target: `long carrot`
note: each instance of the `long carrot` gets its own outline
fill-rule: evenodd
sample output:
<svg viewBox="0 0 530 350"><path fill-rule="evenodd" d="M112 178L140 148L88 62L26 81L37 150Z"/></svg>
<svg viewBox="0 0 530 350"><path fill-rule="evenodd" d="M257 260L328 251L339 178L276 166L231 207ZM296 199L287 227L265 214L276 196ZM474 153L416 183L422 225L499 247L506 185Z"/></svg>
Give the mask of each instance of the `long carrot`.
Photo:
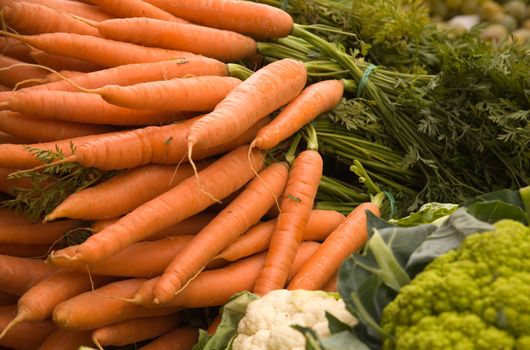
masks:
<svg viewBox="0 0 530 350"><path fill-rule="evenodd" d="M228 62L233 62L250 57L256 52L256 42L250 37L231 31L217 29L199 25L178 23L148 18L124 18L105 21L93 24L98 28L100 35L113 40L128 42L140 45L190 52Z"/></svg>
<svg viewBox="0 0 530 350"><path fill-rule="evenodd" d="M173 14L176 16L204 26L229 30L245 34L256 38L263 39L277 38L286 36L291 32L293 25L293 21L289 14L282 10L274 7L249 1L229 0L198 0L194 1L178 0L148 0L146 1Z"/></svg>
<svg viewBox="0 0 530 350"><path fill-rule="evenodd" d="M53 273L34 285L20 297L17 303L17 310L16 315L10 323L4 327L0 335L0 339L10 333L13 328L17 325L28 321L33 322L45 320L51 315L56 305L72 297L96 287L111 281L110 278L98 276L90 277L85 273L64 270Z"/></svg>
<svg viewBox="0 0 530 350"><path fill-rule="evenodd" d="M140 350L191 350L193 346L198 342L199 332L198 328L190 326L180 326L172 331L162 335L148 344L140 348Z"/></svg>
<svg viewBox="0 0 530 350"><path fill-rule="evenodd" d="M215 258L215 260L235 261L247 256L264 251L268 248L273 231L277 221L273 219L255 226L251 228L245 233L230 245L221 251ZM302 240L307 241L322 241L344 221L345 217L337 211L329 210L312 210L308 222L303 232Z"/></svg>
<svg viewBox="0 0 530 350"><path fill-rule="evenodd" d="M252 164L243 153L249 151L249 146L241 146L220 158L199 173L202 183L198 184L195 178L188 178L175 187L141 206L124 216L115 224L110 226L90 237L82 245L72 246L50 254L49 261L56 264L68 265L82 263L97 263L122 250L131 244L147 237L184 219L200 212L217 200L221 200L247 183L254 175L253 169L259 170L263 166L264 158L263 153L253 153Z"/></svg>
<svg viewBox="0 0 530 350"><path fill-rule="evenodd" d="M89 19L99 21L110 19L114 17L110 14L95 6L78 2L79 1L61 0L25 0L25 1L39 4L47 6L73 14ZM14 1L12 0L1 0L4 1Z"/></svg>
<svg viewBox="0 0 530 350"><path fill-rule="evenodd" d="M169 307L156 309L143 307L124 300L133 296L138 287L146 281L145 279L127 279L116 282L112 282L92 291L85 292L69 299L57 305L53 311L52 318L55 324L62 328L73 330L86 330L93 329L129 319L136 318L159 316L171 314L179 310L177 308Z"/></svg>
<svg viewBox="0 0 530 350"><path fill-rule="evenodd" d="M24 63L14 58L7 56L0 56L0 68L3 68L0 72L0 83L9 87L15 87L19 82L28 81L28 85L30 81L37 81L42 80L46 78L47 72L40 68L28 66L20 65Z"/></svg>
<svg viewBox="0 0 530 350"><path fill-rule="evenodd" d="M150 307L177 307L192 308L218 306L225 304L232 295L238 292L246 290L252 290L258 275L264 264L266 253L260 253L237 261L221 268L203 271L184 288L180 293L175 296L165 304L153 304L153 288L159 278L154 278L144 283L136 292L131 302ZM292 275L296 272L304 262L312 256L320 244L316 242L303 242L300 246L295 259L292 265Z"/></svg>
<svg viewBox="0 0 530 350"><path fill-rule="evenodd" d="M19 113L8 111L0 111L0 130L15 136L24 138L32 142L45 142L90 135L106 133L112 131L111 127L100 125L77 123L59 120L43 119L23 115Z"/></svg>
<svg viewBox="0 0 530 350"><path fill-rule="evenodd" d="M89 72L93 72L101 70L103 68L99 65L84 60L66 57L59 55L53 54L40 50L32 49L30 53L30 57L38 64L49 68L55 71L62 71L66 70L70 71Z"/></svg>
<svg viewBox="0 0 530 350"><path fill-rule="evenodd" d="M125 125L153 125L170 122L180 119L187 115L182 113L170 111L148 110L136 110L117 106L107 103L98 95L79 92L51 91L38 90L33 91L23 91L12 94L8 100L0 104L2 106L16 112L36 118L52 119L93 124Z"/></svg>
<svg viewBox="0 0 530 350"><path fill-rule="evenodd" d="M19 324L11 330L10 334L6 335L4 338L0 339L0 347L4 347L10 349L35 349L43 342L46 337L56 329L55 325L49 320L34 322L26 322ZM0 329L3 329L14 318L16 311L16 306L0 307Z"/></svg>
<svg viewBox="0 0 530 350"><path fill-rule="evenodd" d="M2 37L0 40L0 54L11 57L16 59L20 61L31 63L35 63L29 54L31 50L29 46L22 42L15 39Z"/></svg>
<svg viewBox="0 0 530 350"><path fill-rule="evenodd" d="M139 342L157 337L169 331L182 323L182 316L178 313L168 315L134 319L127 320L95 329L92 333L92 340L100 350L103 350L103 346L113 345L116 346L122 346Z"/></svg>
<svg viewBox="0 0 530 350"><path fill-rule="evenodd" d="M267 65L260 69L230 92L224 100L219 103L213 111L194 124L190 129L187 138L190 155L197 146L208 145L212 146L217 145L231 137L235 137L255 123L291 100L299 94L306 82L307 76L305 65L301 62L289 59L283 59Z"/></svg>
<svg viewBox="0 0 530 350"><path fill-rule="evenodd" d="M135 168L118 175L103 183L74 193L68 197L50 213L46 216L45 221L49 221L64 217L91 220L98 220L116 218L129 212L144 203L167 191L185 179L193 175L193 168L188 164L183 164L178 167L151 164L141 167ZM120 198L119 202L114 202L112 207L102 208L100 203L113 202L115 198ZM197 165L202 169L208 163L202 162Z"/></svg>
<svg viewBox="0 0 530 350"><path fill-rule="evenodd" d="M36 350L56 350L59 343L62 349L67 350L78 350L82 346L87 346L89 347L94 345L91 339L91 331L72 331L59 328L50 334L46 338L40 345Z"/></svg>
<svg viewBox="0 0 530 350"><path fill-rule="evenodd" d="M29 219L26 215L19 213L12 209L0 207L0 227L4 225L16 225L20 224L24 225L28 225L32 223L31 219Z"/></svg>
<svg viewBox="0 0 530 350"><path fill-rule="evenodd" d="M47 256L51 249L50 244L38 245L0 243L0 255L8 255L13 257L22 258L43 258Z"/></svg>
<svg viewBox="0 0 530 350"><path fill-rule="evenodd" d="M311 84L305 89L278 114L271 123L259 131L252 145L264 150L272 149L282 141L295 133L319 115L337 105L341 99L344 91L344 84L338 80L327 80Z"/></svg>
<svg viewBox="0 0 530 350"><path fill-rule="evenodd" d="M46 244L50 245L58 240L67 232L71 230L79 224L80 221L68 220L51 223L19 224L5 225L0 226L0 243L25 244Z"/></svg>
<svg viewBox="0 0 530 350"><path fill-rule="evenodd" d="M129 18L127 17L143 17L152 18L179 23L188 23L188 22L175 16L144 1L138 0L90 0L91 3L119 17Z"/></svg>
<svg viewBox="0 0 530 350"><path fill-rule="evenodd" d="M307 150L299 154L294 160L280 206L280 212L270 243L265 264L256 282L254 292L259 295L263 295L274 289L282 289L287 280L290 269L300 243L311 212L323 169L323 160L317 151Z"/></svg>
<svg viewBox="0 0 530 350"><path fill-rule="evenodd" d="M179 235L177 236L170 236L153 241L144 241L135 243L98 264L92 265L87 265L87 267L80 267L81 270L87 268L91 274L112 276L150 278L160 275L169 264L174 256L183 250L193 237L189 235ZM134 257L134 260L130 261L130 257Z"/></svg>
<svg viewBox="0 0 530 350"><path fill-rule="evenodd" d="M0 131L0 144L4 144L8 143L13 144L21 144L28 143L28 141L24 139L8 134L4 132Z"/></svg>
<svg viewBox="0 0 530 350"><path fill-rule="evenodd" d="M159 110L208 112L214 109L217 104L226 97L228 93L241 83L239 79L231 77L207 76L200 76L198 77L178 78L165 81L146 82L128 86L109 85L93 90L87 90L98 94L106 101L112 104L124 107L136 109L148 109Z"/></svg>
<svg viewBox="0 0 530 350"><path fill-rule="evenodd" d="M55 271L56 268L47 264L42 260L25 258L21 258L4 255L0 255L0 290L17 295L21 295L34 285Z"/></svg>
<svg viewBox="0 0 530 350"><path fill-rule="evenodd" d="M306 262L300 270L293 278L289 284L287 289L320 289L333 275L338 269L340 265L345 258L361 248L367 240L366 211L370 211L376 215L380 215L379 208L376 203L368 202L359 205L349 214L344 222L326 239L312 258Z"/></svg>
<svg viewBox="0 0 530 350"><path fill-rule="evenodd" d="M287 178L288 172L286 163L274 163L263 170L243 191L200 232L195 236L185 249L175 256L160 278L154 289L155 298L162 303L169 300L189 282L196 274L202 270L211 259L223 249L234 241L250 227L258 221L276 201L283 191Z"/></svg>
<svg viewBox="0 0 530 350"><path fill-rule="evenodd" d="M111 40L87 35L82 35L71 33L49 33L34 35L18 35L3 31L0 31L1 35L17 39L30 45L40 50L53 54L86 61L105 67L113 67L125 64L153 62L170 59L191 57L196 55L187 52L145 47L139 45Z"/></svg>
<svg viewBox="0 0 530 350"><path fill-rule="evenodd" d="M98 30L87 24L77 20L66 14L50 7L24 1L15 1L3 6L3 17L8 25L18 33L23 34L36 34L58 32L74 33L86 35L100 36Z"/></svg>

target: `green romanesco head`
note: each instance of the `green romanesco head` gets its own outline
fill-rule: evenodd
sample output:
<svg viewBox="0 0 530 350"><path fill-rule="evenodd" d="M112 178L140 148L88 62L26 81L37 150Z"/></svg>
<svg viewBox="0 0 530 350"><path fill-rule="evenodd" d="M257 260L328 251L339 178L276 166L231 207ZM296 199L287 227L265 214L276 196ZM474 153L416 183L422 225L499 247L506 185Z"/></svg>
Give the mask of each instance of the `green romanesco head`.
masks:
<svg viewBox="0 0 530 350"><path fill-rule="evenodd" d="M437 258L400 291L396 298L385 308L382 318L382 327L390 336L384 343L384 350L461 349L529 349L530 325L530 228L512 220L502 220L495 224L496 230L468 236L458 249L447 253Z"/></svg>

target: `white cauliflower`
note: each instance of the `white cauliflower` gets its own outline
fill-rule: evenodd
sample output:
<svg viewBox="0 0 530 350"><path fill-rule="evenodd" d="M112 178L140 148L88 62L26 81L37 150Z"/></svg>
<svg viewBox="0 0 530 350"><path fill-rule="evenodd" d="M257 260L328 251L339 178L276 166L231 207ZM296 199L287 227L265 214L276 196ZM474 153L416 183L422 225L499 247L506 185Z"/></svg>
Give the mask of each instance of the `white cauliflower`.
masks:
<svg viewBox="0 0 530 350"><path fill-rule="evenodd" d="M283 289L268 292L262 297L249 303L245 315L238 324L237 335L232 345L232 350L305 350L305 337L290 325L296 325L311 328L322 338L330 336L327 320L325 316L326 311L341 321L352 326L356 323L356 319L348 312L342 299L336 299L327 292L299 290L290 291Z"/></svg>

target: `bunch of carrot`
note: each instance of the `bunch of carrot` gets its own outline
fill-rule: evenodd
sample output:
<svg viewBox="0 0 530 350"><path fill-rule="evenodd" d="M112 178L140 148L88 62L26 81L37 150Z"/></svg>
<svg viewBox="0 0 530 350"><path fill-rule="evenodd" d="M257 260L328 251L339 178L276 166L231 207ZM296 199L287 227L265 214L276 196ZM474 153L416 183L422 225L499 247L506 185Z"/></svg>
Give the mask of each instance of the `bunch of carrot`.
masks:
<svg viewBox="0 0 530 350"><path fill-rule="evenodd" d="M366 209L378 215L379 197L360 206L346 217L333 210L313 210L313 206L324 164L319 152L311 147L295 155L291 163L269 153L322 113L334 107L343 96L344 82L329 80L307 85L307 72L303 63L292 59L279 60L251 71L244 80L230 76L235 62L255 62L256 41L288 36L294 23L286 12L266 5L236 0L171 1L167 0L89 0L0 0L4 28L0 61L0 137L0 189L8 198L17 188L30 190L35 185L23 178L15 179L9 176L17 171L37 173L75 163L82 167L117 172L115 176L72 193L35 222L11 209L0 209L0 346L24 349L75 349L79 346L125 345L157 338L143 348L190 349L197 339L198 330L187 323L184 310L221 306L236 292L249 290L262 295L275 288L334 290L336 273L342 260L362 246L366 238ZM89 236L76 243L76 233L90 222ZM61 155L50 164L43 164L42 151ZM39 183L44 196L50 183Z"/></svg>

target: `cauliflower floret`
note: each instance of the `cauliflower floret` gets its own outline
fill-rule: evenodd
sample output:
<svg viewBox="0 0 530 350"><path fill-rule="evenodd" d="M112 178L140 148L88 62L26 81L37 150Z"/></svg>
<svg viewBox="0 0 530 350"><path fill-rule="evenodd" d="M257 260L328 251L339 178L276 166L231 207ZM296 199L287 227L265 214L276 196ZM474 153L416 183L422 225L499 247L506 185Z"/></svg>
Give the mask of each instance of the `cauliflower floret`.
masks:
<svg viewBox="0 0 530 350"><path fill-rule="evenodd" d="M321 337L326 337L330 335L327 320L325 316L326 311L330 313L343 322L353 326L356 322L355 318L348 312L342 299L336 299L328 293L320 291L308 291L302 290L290 291L283 289L270 292L261 298L251 302L248 306L245 315L238 324L238 333L232 345L233 350L305 350L305 337L290 325L296 325L311 328Z"/></svg>

